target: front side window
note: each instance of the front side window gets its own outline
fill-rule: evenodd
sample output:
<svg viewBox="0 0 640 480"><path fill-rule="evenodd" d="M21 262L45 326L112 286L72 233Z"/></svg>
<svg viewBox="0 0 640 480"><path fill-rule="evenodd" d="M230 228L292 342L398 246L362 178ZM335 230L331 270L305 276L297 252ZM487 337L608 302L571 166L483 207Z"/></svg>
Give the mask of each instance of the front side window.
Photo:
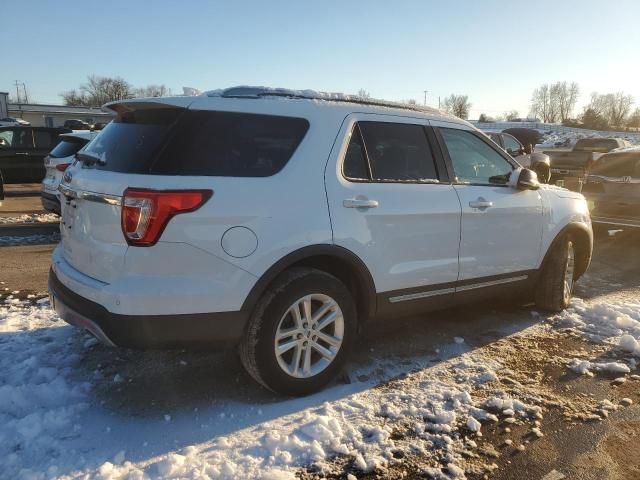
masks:
<svg viewBox="0 0 640 480"><path fill-rule="evenodd" d="M449 154L457 181L461 183L496 185L502 185L506 184L513 169L512 165L487 143L469 131L441 127L440 131Z"/></svg>
<svg viewBox="0 0 640 480"><path fill-rule="evenodd" d="M513 155L520 155L521 144L513 137L509 135L503 134L505 150Z"/></svg>
<svg viewBox="0 0 640 480"><path fill-rule="evenodd" d="M370 165L372 180L377 181L430 181L438 178L433 155L429 145L424 127L420 125L364 121L359 123L360 130Z"/></svg>

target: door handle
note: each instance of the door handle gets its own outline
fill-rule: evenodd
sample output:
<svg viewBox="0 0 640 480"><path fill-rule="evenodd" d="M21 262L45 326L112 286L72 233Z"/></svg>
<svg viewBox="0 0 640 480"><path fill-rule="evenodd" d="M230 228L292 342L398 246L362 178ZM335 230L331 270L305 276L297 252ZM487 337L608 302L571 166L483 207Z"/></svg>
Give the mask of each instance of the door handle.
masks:
<svg viewBox="0 0 640 480"><path fill-rule="evenodd" d="M472 201L469 202L469 206L472 208L484 209L489 208L493 206L493 202L484 200L483 198L479 198L478 200Z"/></svg>
<svg viewBox="0 0 640 480"><path fill-rule="evenodd" d="M374 208L379 205L378 201L374 200L365 199L359 198L355 198L353 199L345 199L343 202L343 206L346 208Z"/></svg>
<svg viewBox="0 0 640 480"><path fill-rule="evenodd" d="M15 152L15 155L25 156L30 155L26 152Z"/></svg>

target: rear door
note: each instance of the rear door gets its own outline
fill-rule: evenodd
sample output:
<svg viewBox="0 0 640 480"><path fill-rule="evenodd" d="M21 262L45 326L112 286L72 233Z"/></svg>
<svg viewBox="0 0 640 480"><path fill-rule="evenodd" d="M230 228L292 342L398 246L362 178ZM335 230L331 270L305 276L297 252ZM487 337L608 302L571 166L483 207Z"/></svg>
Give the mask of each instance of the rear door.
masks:
<svg viewBox="0 0 640 480"><path fill-rule="evenodd" d="M599 195L594 196L595 203L592 209L592 216L597 217L602 217L623 222L625 220L640 221L640 153L636 152L609 154L602 157L595 163L590 172L589 183L587 188L599 191Z"/></svg>
<svg viewBox="0 0 640 480"><path fill-rule="evenodd" d="M326 170L325 177L334 242L359 256L370 270L379 296L378 311L383 314L392 307L407 307L420 306L429 301L436 301L443 305L449 301L458 275L458 250L460 231L460 204L439 156L433 133L426 125L426 120L379 115L353 114L346 118Z"/></svg>
<svg viewBox="0 0 640 480"><path fill-rule="evenodd" d="M30 180L30 175L31 157L34 153L33 129L29 127L13 127L0 129L0 169L3 173L4 181L8 183L25 182Z"/></svg>
<svg viewBox="0 0 640 480"><path fill-rule="evenodd" d="M478 279L485 281L507 281L501 277L520 278L528 275L526 271L536 269L540 257L543 222L543 211L541 195L536 191L514 189L506 184L515 167L506 154L498 150L479 133L462 125L445 122L430 122L438 127L437 131L454 177L454 188L460 200L462 210L459 281Z"/></svg>

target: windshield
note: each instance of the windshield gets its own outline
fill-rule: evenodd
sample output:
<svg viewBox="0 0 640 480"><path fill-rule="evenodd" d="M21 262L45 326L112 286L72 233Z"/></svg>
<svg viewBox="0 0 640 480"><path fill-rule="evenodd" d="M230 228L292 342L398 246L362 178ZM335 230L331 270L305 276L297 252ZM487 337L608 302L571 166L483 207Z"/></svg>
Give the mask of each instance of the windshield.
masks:
<svg viewBox="0 0 640 480"><path fill-rule="evenodd" d="M72 156L79 151L82 147L88 143L88 140L78 138L70 137L66 137L50 152L49 156L53 158L64 158Z"/></svg>

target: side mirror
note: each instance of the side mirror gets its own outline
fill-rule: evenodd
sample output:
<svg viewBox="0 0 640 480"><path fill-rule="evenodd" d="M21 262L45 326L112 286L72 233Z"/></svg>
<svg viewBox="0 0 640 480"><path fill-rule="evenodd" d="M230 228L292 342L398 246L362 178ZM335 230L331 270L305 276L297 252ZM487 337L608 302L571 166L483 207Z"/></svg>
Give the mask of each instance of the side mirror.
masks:
<svg viewBox="0 0 640 480"><path fill-rule="evenodd" d="M519 176L517 181L516 188L520 190L536 190L540 188L540 184L536 172L525 168L523 168L520 172Z"/></svg>

